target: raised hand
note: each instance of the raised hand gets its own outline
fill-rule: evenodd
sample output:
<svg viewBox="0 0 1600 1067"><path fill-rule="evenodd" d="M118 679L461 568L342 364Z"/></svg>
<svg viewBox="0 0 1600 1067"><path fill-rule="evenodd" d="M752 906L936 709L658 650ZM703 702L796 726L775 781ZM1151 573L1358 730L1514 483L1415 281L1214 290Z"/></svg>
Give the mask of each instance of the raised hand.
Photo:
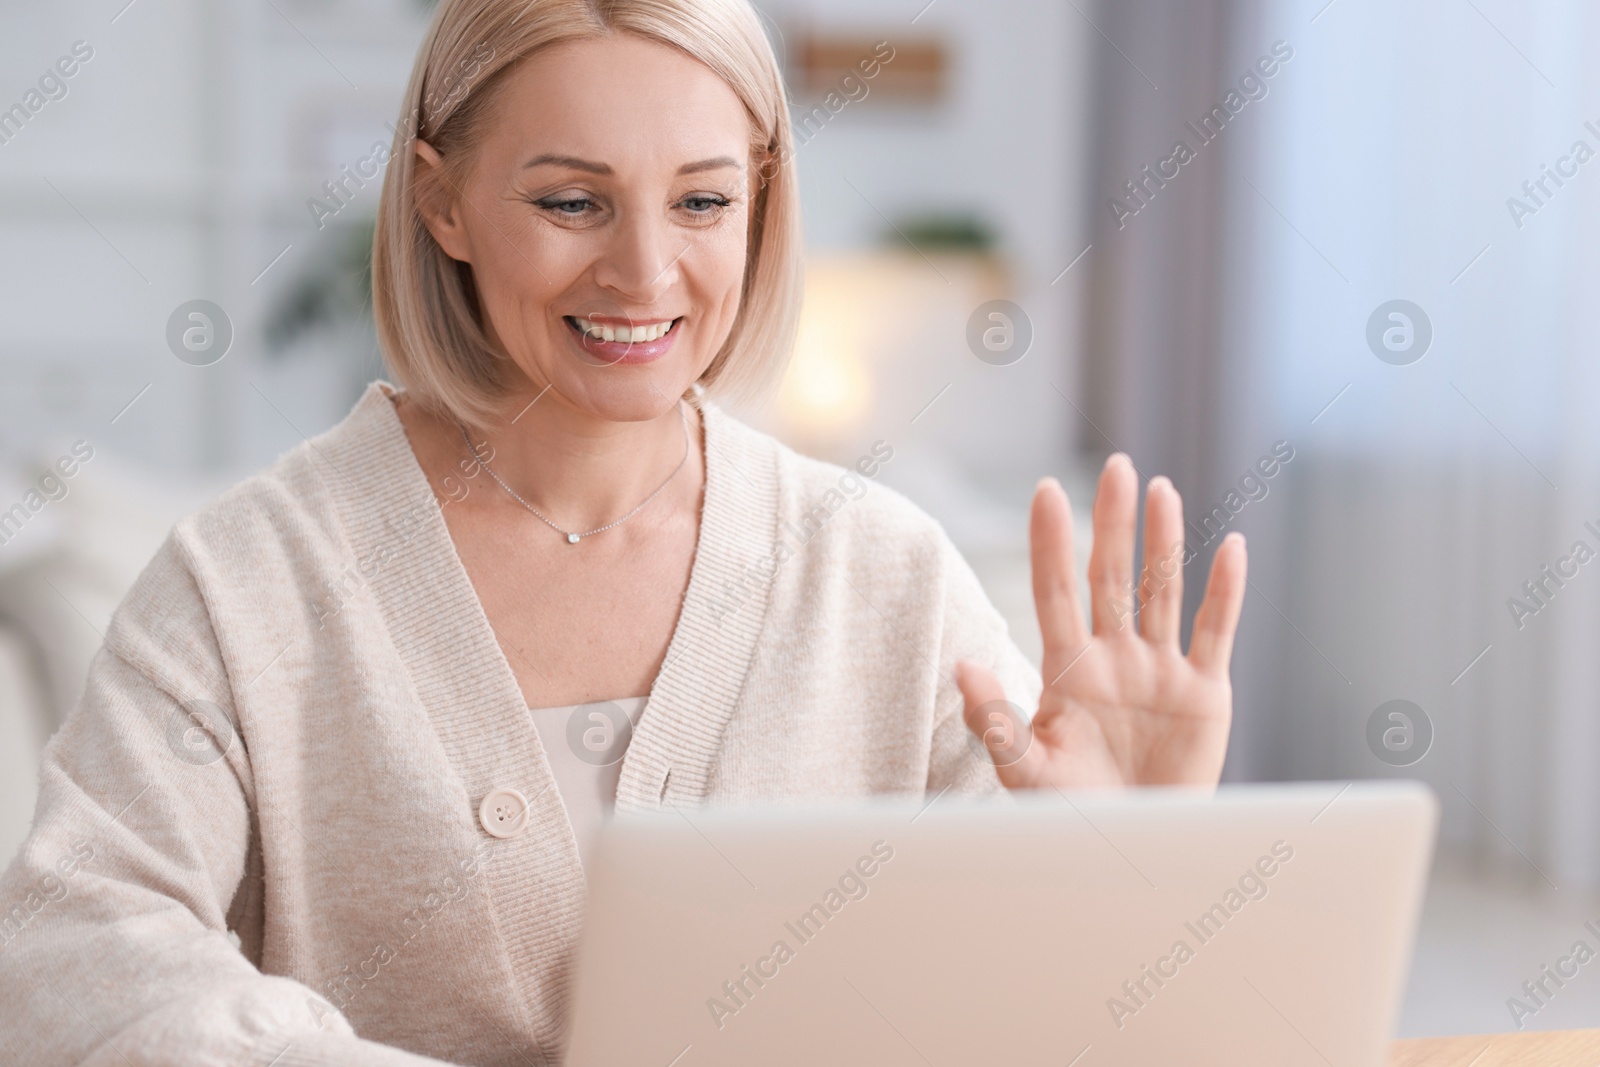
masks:
<svg viewBox="0 0 1600 1067"><path fill-rule="evenodd" d="M1053 478L1041 481L1033 498L1030 525L1033 594L1044 643L1041 704L1029 727L1005 704L1006 694L991 670L967 660L956 665L956 680L964 695L966 721L993 758L1001 781L1009 788L1072 788L1167 784L1213 785L1220 779L1232 714L1229 662L1246 584L1246 550L1242 535L1230 532L1216 551L1204 600L1195 618L1188 655L1179 647L1184 539L1181 497L1166 477L1151 479L1146 496L1145 563L1137 589L1133 580L1139 478L1127 456L1111 455L1101 475L1094 507L1094 542L1088 570L1093 632L1085 631L1075 576L1071 512L1065 492ZM1137 632L1133 621L1135 597L1140 607Z"/></svg>

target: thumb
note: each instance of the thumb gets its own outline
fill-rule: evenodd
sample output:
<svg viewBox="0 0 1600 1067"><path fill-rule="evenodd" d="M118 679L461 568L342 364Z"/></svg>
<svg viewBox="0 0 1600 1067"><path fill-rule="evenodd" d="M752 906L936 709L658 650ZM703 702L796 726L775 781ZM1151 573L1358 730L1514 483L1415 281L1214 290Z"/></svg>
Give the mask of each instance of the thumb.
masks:
<svg viewBox="0 0 1600 1067"><path fill-rule="evenodd" d="M976 756L986 756L994 763L999 780L1010 789L1029 786L1037 772L1037 762L1043 757L1034 747L1031 725L1023 709L1007 700L1005 690L993 672L986 667L973 661L959 661L955 668L955 680L964 697L964 720L971 734L971 746Z"/></svg>

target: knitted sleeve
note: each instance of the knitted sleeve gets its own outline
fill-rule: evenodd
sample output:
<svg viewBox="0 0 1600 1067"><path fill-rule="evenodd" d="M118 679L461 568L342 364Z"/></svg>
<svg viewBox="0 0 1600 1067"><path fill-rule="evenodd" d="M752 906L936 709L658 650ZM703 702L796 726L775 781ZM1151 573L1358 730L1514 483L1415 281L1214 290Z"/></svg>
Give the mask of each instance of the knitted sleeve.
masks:
<svg viewBox="0 0 1600 1067"><path fill-rule="evenodd" d="M119 609L89 672L85 694L46 750L33 830L0 882L0 1061L40 1067L247 1064L415 1067L440 1062L357 1039L344 1016L298 981L264 974L241 952L227 927L228 911L243 877L251 842L253 791L245 737L235 728L231 684L200 589L179 545L170 538Z"/></svg>
<svg viewBox="0 0 1600 1067"><path fill-rule="evenodd" d="M927 784L928 792L995 793L1002 790L991 759L963 721L963 697L953 681L955 663L965 658L992 668L1004 687L1009 700L1020 708L1024 717L1033 715L1042 689L1042 678L1009 636L1006 622L988 598L971 568L945 534L940 535L944 593L939 669L946 682L938 687Z"/></svg>

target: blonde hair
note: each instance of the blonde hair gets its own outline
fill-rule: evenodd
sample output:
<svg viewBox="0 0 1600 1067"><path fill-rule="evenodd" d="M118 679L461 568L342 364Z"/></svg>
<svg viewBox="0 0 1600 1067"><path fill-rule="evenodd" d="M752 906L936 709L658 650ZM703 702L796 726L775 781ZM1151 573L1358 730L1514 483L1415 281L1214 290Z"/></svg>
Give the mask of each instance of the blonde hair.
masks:
<svg viewBox="0 0 1600 1067"><path fill-rule="evenodd" d="M483 328L470 266L451 259L430 234L418 209L414 137L429 142L458 174L470 166L474 146L504 72L540 49L561 42L624 33L672 46L709 67L733 89L749 112L754 183L751 193L751 230L739 312L726 341L698 381L710 390L751 398L778 378L792 348L802 286L800 224L789 115L781 74L756 12L746 0L441 0L414 65L379 202L372 260L374 315L379 340L394 377L424 404L472 425L487 426L501 414L511 368L508 358L492 348Z"/></svg>

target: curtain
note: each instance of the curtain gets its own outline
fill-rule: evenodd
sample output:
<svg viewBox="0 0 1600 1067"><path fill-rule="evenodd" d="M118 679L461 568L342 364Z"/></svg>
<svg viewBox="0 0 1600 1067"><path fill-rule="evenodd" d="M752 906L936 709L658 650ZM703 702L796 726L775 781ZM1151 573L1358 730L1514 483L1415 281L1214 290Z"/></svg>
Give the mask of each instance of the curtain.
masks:
<svg viewBox="0 0 1600 1067"><path fill-rule="evenodd" d="M1600 95L1591 58L1600 42L1600 11L1550 0L1374 4L1351 0L1167 3L1117 1L1081 9L1097 25L1098 142L1092 249L1084 261L1089 298L1078 439L1087 447L1127 449L1144 474L1169 473L1184 493L1191 540L1205 566L1223 526L1250 538L1251 580L1235 660L1236 722L1226 775L1230 780L1410 776L1428 781L1443 801L1445 845L1534 884L1600 886L1600 393L1595 337L1600 300ZM1188 141L1193 158L1173 163L1178 140Z"/></svg>

